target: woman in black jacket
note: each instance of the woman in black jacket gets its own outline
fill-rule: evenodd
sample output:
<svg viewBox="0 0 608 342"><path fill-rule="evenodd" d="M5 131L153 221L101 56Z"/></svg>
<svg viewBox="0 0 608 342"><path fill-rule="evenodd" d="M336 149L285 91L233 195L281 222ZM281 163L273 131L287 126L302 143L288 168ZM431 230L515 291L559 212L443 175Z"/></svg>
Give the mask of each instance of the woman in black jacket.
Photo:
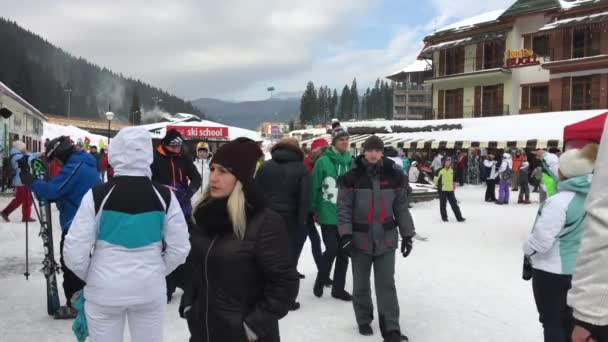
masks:
<svg viewBox="0 0 608 342"><path fill-rule="evenodd" d="M197 204L193 215L197 225L192 233L191 257L193 270L192 285L185 293L180 308L180 314L188 319L192 342L280 342L278 320L286 315L297 294L299 280L294 266L289 257L289 241L284 221L280 216L266 207L262 196L253 183L256 163L262 152L255 143L244 141L234 141L222 146L216 153L212 161L209 186L201 202Z"/></svg>

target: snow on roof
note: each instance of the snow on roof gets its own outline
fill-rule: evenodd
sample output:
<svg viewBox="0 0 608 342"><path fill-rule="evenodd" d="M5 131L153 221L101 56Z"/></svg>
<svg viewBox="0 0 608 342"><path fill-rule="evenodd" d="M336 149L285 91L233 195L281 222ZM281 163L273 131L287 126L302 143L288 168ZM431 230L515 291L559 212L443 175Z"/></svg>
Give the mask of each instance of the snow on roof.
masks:
<svg viewBox="0 0 608 342"><path fill-rule="evenodd" d="M499 9L477 15L449 25L441 28L433 32L433 35L447 31L458 30L464 30L480 24L496 21L505 10L503 9Z"/></svg>
<svg viewBox="0 0 608 342"><path fill-rule="evenodd" d="M601 1L599 0L559 0L560 6L564 9L570 9L577 6L591 4L596 3Z"/></svg>
<svg viewBox="0 0 608 342"><path fill-rule="evenodd" d="M60 136L69 136L73 141L84 140L87 136L93 145L98 145L99 141L103 141L107 146L107 137L90 133L90 132L71 125L66 126L62 125L54 124L47 122L43 122L43 131L42 140L53 139Z"/></svg>
<svg viewBox="0 0 608 342"><path fill-rule="evenodd" d="M608 11L604 12L587 15L559 20L549 23L542 27L539 31L555 29L564 26L569 26L577 24L585 23L589 23L598 21L602 21L606 19L605 17L608 17Z"/></svg>
<svg viewBox="0 0 608 342"><path fill-rule="evenodd" d="M4 93L5 94L16 102L25 107L39 117L46 121L49 119L43 114L35 107L25 100L19 95L7 86L4 83L0 82L0 93Z"/></svg>
<svg viewBox="0 0 608 342"><path fill-rule="evenodd" d="M432 64L432 61L428 60L429 61L423 60L417 60L412 63L404 68L391 74L386 77L391 77L396 76L402 73L421 72L425 71L431 68Z"/></svg>
<svg viewBox="0 0 608 342"><path fill-rule="evenodd" d="M389 120L345 122L342 125L349 129L353 127L369 127L384 128L387 132L392 132L392 126L400 126L412 128L421 128L427 126L454 125L461 125L463 129L456 129L441 131L404 133L391 133L392 136L404 139L430 141L430 140L451 142L458 141L475 141L479 142L500 141L553 140L563 140L563 127L604 113L608 110L587 110L583 111L553 112L538 114L502 116L483 118L437 120ZM316 129L298 131L299 135L306 134L320 135L325 134Z"/></svg>

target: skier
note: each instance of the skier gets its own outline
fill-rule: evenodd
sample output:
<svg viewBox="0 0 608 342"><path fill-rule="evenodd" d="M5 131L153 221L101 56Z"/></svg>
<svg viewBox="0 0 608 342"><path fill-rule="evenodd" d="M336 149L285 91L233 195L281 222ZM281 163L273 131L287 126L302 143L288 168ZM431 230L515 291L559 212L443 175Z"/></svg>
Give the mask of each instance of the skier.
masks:
<svg viewBox="0 0 608 342"><path fill-rule="evenodd" d="M103 156L103 154L98 152L96 146L90 146L89 149L89 153L95 158L97 165L97 169L100 175L100 179L102 178L101 169L101 159Z"/></svg>
<svg viewBox="0 0 608 342"><path fill-rule="evenodd" d="M45 152L46 160L54 160L62 167L59 175L48 182L40 180L35 180L31 173L21 172L21 178L25 184L29 186L36 196L45 200L56 202L60 215L60 224L62 231L60 246L61 257L60 261L63 273L63 287L67 303L65 307L61 307L56 314L56 318L74 318L76 313L72 306L72 296L84 287L85 283L66 266L63 256L63 248L66 236L71 226L72 222L84 195L93 187L100 183L100 178L98 173L95 159L85 151L76 149L69 137L61 136L50 141Z"/></svg>
<svg viewBox="0 0 608 342"><path fill-rule="evenodd" d="M436 157L433 160L431 166L433 169L434 175L435 177L442 168L442 164L443 156L441 153L437 153Z"/></svg>
<svg viewBox="0 0 608 342"><path fill-rule="evenodd" d="M503 158L500 165L498 173L498 177L500 181L499 186L499 196L498 200L495 204L502 205L508 205L510 197L510 190L513 172L512 170L511 157L509 153L504 153Z"/></svg>
<svg viewBox="0 0 608 342"><path fill-rule="evenodd" d="M561 180L558 186L558 193L546 201L540 208L534 227L525 244L524 249L525 255L531 260L532 268L532 286L536 304L544 331L544 342L570 342L574 325L572 310L567 304L567 294L571 286L572 277L587 215L585 208L585 203L591 184L591 178L598 150L597 144L591 143L580 149L573 149L566 152L560 157L559 175Z"/></svg>
<svg viewBox="0 0 608 342"><path fill-rule="evenodd" d="M16 197L9 203L5 209L0 212L0 216L7 222L9 222L9 215L20 206L22 207L22 222L35 222L36 220L31 217L32 199L31 193L22 179L20 175L22 167L28 167L31 161L40 157L41 153L35 153L31 154L27 152L27 148L25 143L19 140L13 142L8 161L13 171L13 182L16 192Z"/></svg>
<svg viewBox="0 0 608 342"><path fill-rule="evenodd" d="M121 130L111 142L110 161L114 168L114 178L109 182L95 187L85 195L65 241L64 253L66 265L81 279L87 282L83 290L84 312L78 313L85 316L91 340L95 342L123 342L125 318L128 318L132 342L159 342L163 340L164 315L166 304L165 276L185 261L190 247L186 222L175 195L166 187L151 181L151 171L149 166L153 160L153 147L149 133L143 128L129 127Z"/></svg>
<svg viewBox="0 0 608 342"><path fill-rule="evenodd" d="M199 142L197 145L197 155L194 161L194 164L198 172L201 177L202 181L201 187L193 197L194 204L204 193L207 189L208 182L210 173L209 166L210 152L208 143L204 142Z"/></svg>
<svg viewBox="0 0 608 342"><path fill-rule="evenodd" d="M456 156L456 179L459 184L461 187L464 185L465 171L466 157L465 153L461 151L457 151Z"/></svg>
<svg viewBox="0 0 608 342"><path fill-rule="evenodd" d="M316 214L317 222L321 225L322 235L326 249L323 255L320 268L313 289L314 296L321 297L323 293L323 289L328 280L332 266L335 259L334 275L331 296L337 299L351 302L352 296L345 289L345 279L349 261L347 256L339 247L339 234L337 230L337 212L338 178L350 170L353 159L352 155L348 152L349 135L341 126L337 126L332 132L332 147L325 150L323 154L316 162L313 171L312 212Z"/></svg>
<svg viewBox="0 0 608 342"><path fill-rule="evenodd" d="M461 211L455 196L454 171L452 167L452 159L447 158L442 169L439 171L437 176L435 176L434 181L439 190L440 200L440 213L443 222L448 222L447 209L446 211L447 202L449 202L458 222L463 222L467 220L462 217Z"/></svg>
<svg viewBox="0 0 608 342"><path fill-rule="evenodd" d="M498 175L496 167L497 163L493 154L489 154L484 162L484 166L486 170L485 174L487 178L486 181L486 187L485 202L496 202L495 189L496 183L496 179Z"/></svg>
<svg viewBox="0 0 608 342"><path fill-rule="evenodd" d="M290 241L290 256L295 268L298 264L298 257L306 240L307 232L306 222L311 200L311 178L308 171L303 162L304 154L295 139L283 139L271 148L272 159L263 163L257 172L255 178L255 183L262 189L270 208L282 216L287 226L287 230ZM295 310L300 309L300 304L295 301L290 309ZM304 278L303 274L298 273L300 279Z"/></svg>
<svg viewBox="0 0 608 342"><path fill-rule="evenodd" d="M526 161L526 156L522 154L520 150L515 151L515 155L512 159L512 164L513 178L512 191L517 191L519 190L519 186L521 183L519 180L520 173L519 172L521 166L524 161Z"/></svg>
<svg viewBox="0 0 608 342"><path fill-rule="evenodd" d="M201 186L201 177L191 160L181 152L184 141L180 133L175 130L169 130L159 146L154 150L154 160L151 166L152 174L152 180L168 187L173 191L180 205L190 231L192 224L191 220L192 210L191 198ZM188 275L190 272L187 261L185 264L180 266L172 273L167 278L167 302L170 302L177 287L184 289L188 283Z"/></svg>
<svg viewBox="0 0 608 342"><path fill-rule="evenodd" d="M417 161L413 161L409 169L409 182L412 183L418 183L420 175L420 171L418 168L418 163Z"/></svg>
<svg viewBox="0 0 608 342"><path fill-rule="evenodd" d="M529 169L529 164L527 161L523 161L518 172L519 174L518 178L520 191L518 201L519 204L530 204L530 198L529 179L528 175Z"/></svg>
<svg viewBox="0 0 608 342"><path fill-rule="evenodd" d="M568 294L568 305L572 308L576 326L572 335L572 342L584 342L595 341L604 342L608 341L608 302L597 300L605 297L608 286L608 243L607 201L608 195L605 189L608 169L608 127L604 129L594 170L593 179L587 202L587 217L572 281L572 287Z"/></svg>
<svg viewBox="0 0 608 342"><path fill-rule="evenodd" d="M360 334L368 336L374 334L370 324L373 319L373 305L371 296L370 273L373 265L380 330L385 342L409 341L407 337L401 334L399 319L399 307L394 278L395 268L395 251L398 247L398 235L402 236L401 251L404 258L412 251L415 228L409 210L402 167L388 158L382 156L383 142L379 137L373 135L366 140L363 146L365 155L357 157L353 168L340 179L338 202L338 229L341 237L340 242L341 250L352 257L353 288L353 305Z"/></svg>
<svg viewBox="0 0 608 342"><path fill-rule="evenodd" d="M191 258L194 270L192 285L184 294L179 314L188 320L192 342L208 341L229 342L235 341L280 342L280 336L278 320L286 315L298 292L298 279L295 267L290 261L287 228L281 216L266 207L263 196L253 180L256 163L262 153L258 145L252 142L235 140L220 147L216 152L212 161L209 189L205 197L194 210L195 226L192 231L192 241Z"/></svg>

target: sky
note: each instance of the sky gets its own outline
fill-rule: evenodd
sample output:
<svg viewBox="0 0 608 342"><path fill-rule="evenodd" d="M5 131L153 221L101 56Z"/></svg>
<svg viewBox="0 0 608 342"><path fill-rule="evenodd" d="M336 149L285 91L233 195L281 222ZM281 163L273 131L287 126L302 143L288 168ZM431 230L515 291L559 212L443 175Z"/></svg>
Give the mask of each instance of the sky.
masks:
<svg viewBox="0 0 608 342"><path fill-rule="evenodd" d="M255 0L182 0L178 1L136 0L125 1L111 0L70 1L66 0L42 1L22 0L17 7L13 0L0 0L1 15L36 33L74 55L82 57L94 63L162 88L188 100L207 97L229 100L252 100L268 98L267 87L272 86L279 92L302 92L308 81L340 89L357 77L358 87L363 89L373 84L377 78L382 78L406 66L414 60L422 47L422 39L439 27L485 12L508 7L514 0L390 0Z"/></svg>

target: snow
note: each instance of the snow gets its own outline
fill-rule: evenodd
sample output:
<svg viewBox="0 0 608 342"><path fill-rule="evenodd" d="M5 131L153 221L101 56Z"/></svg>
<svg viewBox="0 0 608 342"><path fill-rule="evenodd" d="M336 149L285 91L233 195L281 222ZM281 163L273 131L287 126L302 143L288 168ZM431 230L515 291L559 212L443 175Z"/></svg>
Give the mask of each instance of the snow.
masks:
<svg viewBox="0 0 608 342"><path fill-rule="evenodd" d="M401 70L395 72L388 76L387 77L395 76L402 73L421 72L425 71L431 68L432 66L432 61L421 60L417 60L412 63L406 67Z"/></svg>
<svg viewBox="0 0 608 342"><path fill-rule="evenodd" d="M539 31L547 30L551 30L559 27L560 26L567 24L571 24L583 21L590 20L594 18L608 16L608 11L604 11L606 12L597 13L589 15L559 20L549 23L542 27Z"/></svg>
<svg viewBox="0 0 608 342"><path fill-rule="evenodd" d="M522 258L522 246L535 218L538 204L526 206L521 205L499 206L483 202L485 187L467 186L456 191L467 221L464 225L456 223L450 211L451 222L446 224L440 222L438 200L414 205L413 214L419 233L430 238L427 242L416 241L411 256L405 259L398 256L395 276L401 311L400 321L403 330L413 342L431 342L506 341L531 342L542 340L542 332L535 306L530 282L521 280ZM46 315L45 281L41 272L42 249L36 222L30 225L30 281L23 278L25 233L24 223L2 223L0 227L0 291L0 341L27 341L50 342L75 340L71 331L71 321L55 321ZM298 269L307 277L302 281L299 299L303 307L280 321L282 340L290 342L363 342L380 340L377 316L373 324L375 335L372 339L358 335L352 304L337 301L331 298L327 288L322 299L313 296L312 290L316 269L307 243ZM178 315L179 294L168 306L165 321L165 342L187 341L188 336L187 324ZM9 198L0 198L0 208L8 203ZM59 230L55 228L56 246L59 246ZM352 289L350 270L346 289ZM14 212L10 219L20 219L20 213Z"/></svg>
<svg viewBox="0 0 608 342"><path fill-rule="evenodd" d="M436 30L433 34L442 33L440 32L455 30L462 30L470 28L476 25L488 22L496 21L505 10L503 9L499 9L480 14L463 20L449 25Z"/></svg>
<svg viewBox="0 0 608 342"><path fill-rule="evenodd" d="M415 128L418 127L461 124L463 129L427 132L401 133L393 133L392 136L404 139L431 141L476 141L480 142L497 141L554 140L563 140L563 128L570 124L578 122L604 113L608 110L587 110L583 111L553 112L547 113L523 115L512 115L482 118L438 120L386 120L347 122L342 123L347 129L353 127L371 127L384 128L391 133L391 125ZM309 133L317 133L317 130L301 130L292 132L294 136Z"/></svg>
<svg viewBox="0 0 608 342"><path fill-rule="evenodd" d="M87 131L71 125L67 126L60 125L54 124L47 122L43 122L43 140L47 139L53 139L63 135L68 136L74 141L83 140L87 137L91 140L91 144L99 145L99 141L103 141L107 146L107 137L99 135L92 134Z"/></svg>
<svg viewBox="0 0 608 342"><path fill-rule="evenodd" d="M599 0L559 0L559 1L561 8L566 10L575 7L586 4L590 4L599 2Z"/></svg>

